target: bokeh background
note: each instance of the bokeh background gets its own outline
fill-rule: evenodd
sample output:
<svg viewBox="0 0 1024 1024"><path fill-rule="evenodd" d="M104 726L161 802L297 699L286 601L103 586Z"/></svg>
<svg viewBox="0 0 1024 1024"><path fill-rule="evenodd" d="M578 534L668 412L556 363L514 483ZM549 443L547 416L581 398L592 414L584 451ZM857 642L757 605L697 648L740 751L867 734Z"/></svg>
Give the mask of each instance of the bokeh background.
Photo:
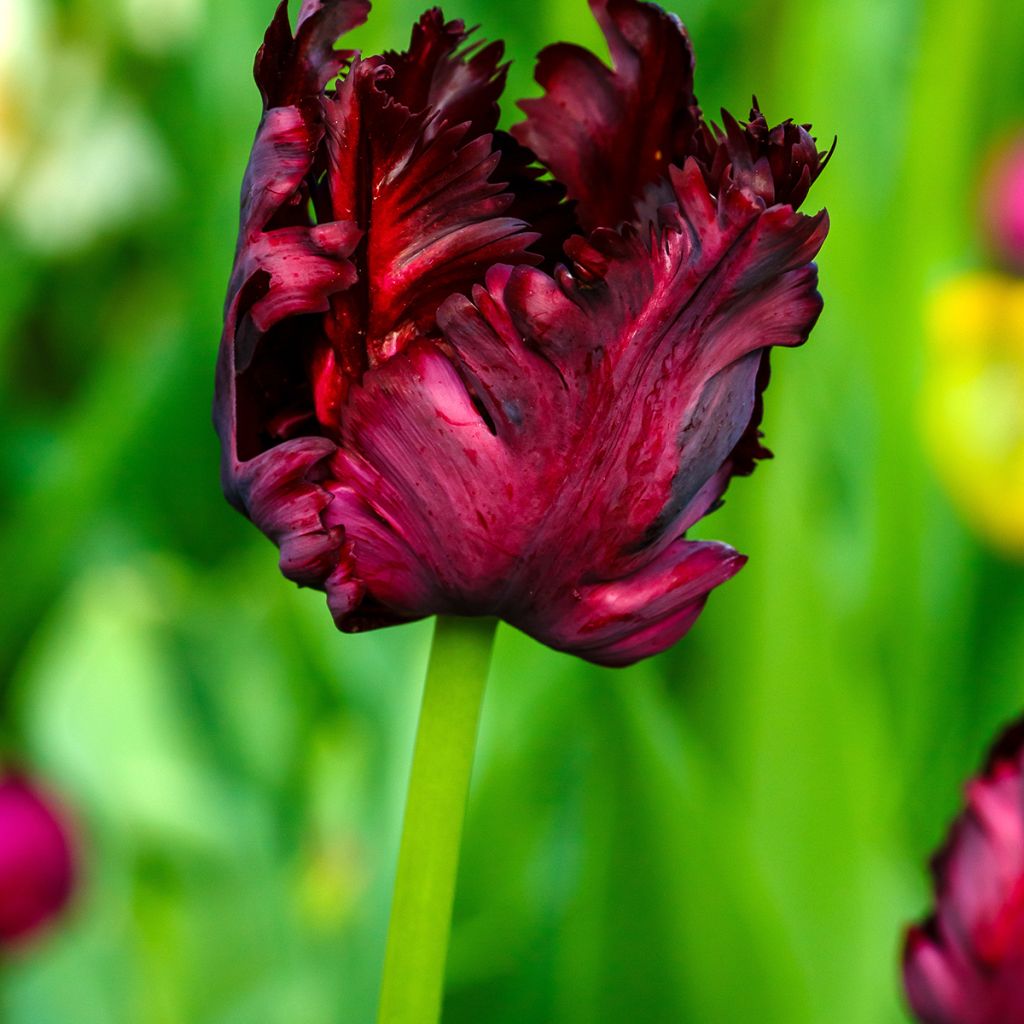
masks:
<svg viewBox="0 0 1024 1024"><path fill-rule="evenodd" d="M809 202L828 206L834 226L820 262L826 311L809 345L777 356L764 425L777 458L731 488L726 506L700 527L751 555L748 568L714 595L697 628L673 651L627 671L599 671L502 628L485 712L457 897L445 1024L772 1024L880 1024L905 1020L896 978L901 929L929 900L925 865L992 733L1024 705L1024 569L964 523L942 485L945 445L921 426L929 302L947 278L986 264L975 226L976 184L985 153L1024 116L1024 6L1017 0L686 0L671 0L693 34L703 107L745 113L755 90L769 118L809 120L839 150ZM250 68L274 0L0 0L0 663L6 742L60 793L78 823L84 878L70 916L1 966L0 1007L8 1024L363 1024L373 1019L403 794L430 627L424 623L354 638L335 633L318 594L297 590L278 576L272 547L222 501L209 410L223 291L231 259L240 180L260 107ZM444 9L510 44L510 97L533 95L533 54L556 38L601 45L583 1L454 0ZM405 44L418 3L382 0L357 41L368 51ZM1024 401L1014 369L1001 378Z"/></svg>

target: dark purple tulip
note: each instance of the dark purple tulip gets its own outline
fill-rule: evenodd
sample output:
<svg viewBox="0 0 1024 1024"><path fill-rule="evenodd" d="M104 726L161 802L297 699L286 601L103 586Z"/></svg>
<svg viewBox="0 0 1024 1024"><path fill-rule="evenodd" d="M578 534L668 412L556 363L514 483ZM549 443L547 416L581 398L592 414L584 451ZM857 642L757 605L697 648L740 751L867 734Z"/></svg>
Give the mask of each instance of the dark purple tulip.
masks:
<svg viewBox="0 0 1024 1024"><path fill-rule="evenodd" d="M921 1024L1020 1024L1024 1019L1024 721L1007 731L995 745L981 774L967 785L967 806L953 825L946 843L932 862L937 901L935 911L924 923L909 930L904 951L904 980L911 1008Z"/></svg>
<svg viewBox="0 0 1024 1024"><path fill-rule="evenodd" d="M243 188L240 237L227 303L215 409L227 496L281 547L281 571L299 584L322 588L340 629L363 630L439 613L497 615L549 645L603 664L623 665L664 649L687 632L712 589L740 569L744 558L724 544L686 540L689 527L718 504L730 480L766 455L758 431L769 347L803 342L821 310L813 260L827 232L827 218L794 212L825 163L806 128L787 122L771 129L756 107L746 125L724 115L724 131L706 124L693 95L690 40L676 18L640 0L591 0L616 67L572 45L544 50L537 71L546 96L522 104L528 119L507 134L496 128L505 71L500 44L469 43L465 27L432 9L415 26L409 51L365 59L330 46L369 12L365 0L305 0L293 37L282 3L256 60L256 78L266 103Z"/></svg>
<svg viewBox="0 0 1024 1024"><path fill-rule="evenodd" d="M9 773L0 778L0 947L9 947L30 936L60 913L67 903L73 889L74 865L67 824L49 798L24 776L17 773Z"/></svg>

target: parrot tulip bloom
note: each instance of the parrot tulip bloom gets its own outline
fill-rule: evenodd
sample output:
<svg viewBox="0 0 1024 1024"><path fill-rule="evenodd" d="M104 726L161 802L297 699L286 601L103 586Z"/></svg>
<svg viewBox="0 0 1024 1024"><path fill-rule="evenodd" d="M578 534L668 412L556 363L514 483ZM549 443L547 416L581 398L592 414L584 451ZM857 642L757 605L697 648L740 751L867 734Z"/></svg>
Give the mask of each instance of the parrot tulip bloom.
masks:
<svg viewBox="0 0 1024 1024"><path fill-rule="evenodd" d="M9 773L0 778L0 947L8 947L29 937L61 912L70 898L74 879L74 864L67 826L51 801L21 774Z"/></svg>
<svg viewBox="0 0 1024 1024"><path fill-rule="evenodd" d="M265 108L243 187L241 227L227 302L215 407L226 495L280 546L282 572L297 583L323 589L338 627L352 632L440 613L498 616L552 647L607 665L623 665L664 649L687 632L712 589L736 573L745 559L725 544L688 540L686 530L719 503L732 475L747 474L762 456L759 428L770 346L803 343L821 309L813 260L827 232L827 216L795 212L826 161L806 129L789 121L771 129L756 107L745 125L724 114L724 130L706 124L693 94L693 58L688 38L678 19L640 0L590 0L613 55L613 69L577 46L555 45L542 52L536 75L546 94L521 104L528 117L508 134L496 128L505 72L500 44L468 43L465 28L432 9L415 26L409 51L364 59L332 44L369 14L366 0L305 0L293 35L282 3L255 62Z"/></svg>
<svg viewBox="0 0 1024 1024"><path fill-rule="evenodd" d="M967 806L953 826L945 845L933 862L937 910L921 925L909 929L904 952L904 980L911 1008L922 1024L1016 1024L1024 1019L1024 721L1009 729L992 748L983 772L967 786Z"/></svg>

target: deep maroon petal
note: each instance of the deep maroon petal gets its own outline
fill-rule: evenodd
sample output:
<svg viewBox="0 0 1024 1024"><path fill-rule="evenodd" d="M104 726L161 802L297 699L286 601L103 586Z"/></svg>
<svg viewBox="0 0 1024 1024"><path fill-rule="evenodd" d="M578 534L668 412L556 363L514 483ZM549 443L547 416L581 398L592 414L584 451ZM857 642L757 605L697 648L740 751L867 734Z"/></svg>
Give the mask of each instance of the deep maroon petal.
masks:
<svg viewBox="0 0 1024 1024"><path fill-rule="evenodd" d="M636 572L612 581L583 585L567 599L543 611L551 616L543 634L546 643L604 665L624 666L662 651L682 637L697 619L712 589L731 578L744 565L746 558L724 544L689 541L679 538Z"/></svg>
<svg viewBox="0 0 1024 1024"><path fill-rule="evenodd" d="M434 8L424 14L413 30L409 50L403 53L388 52L382 56L383 63L392 70L392 77L383 85L387 92L409 111L416 112L432 109L448 125L468 123L473 137L493 132L499 120L498 100L505 86L507 64L502 64L504 48L501 42L470 44L471 33L460 20L446 22L439 8Z"/></svg>
<svg viewBox="0 0 1024 1024"><path fill-rule="evenodd" d="M503 215L513 199L492 176L501 154L492 151L490 135L504 78L500 45L467 47L465 27L430 11L415 29L409 53L360 63L353 52L333 49L337 36L365 20L368 5L360 0L306 0L293 35L282 3L256 60L256 76L266 104L243 185L238 247L228 294L214 417L223 443L223 477L226 494L282 548L282 569L294 580L322 585L325 575L342 571L343 531L323 526L319 517L327 501L319 483L335 444L319 434L336 432L347 388L368 366L399 350L417 333L436 334L436 307L454 291L466 291L491 262L537 261L525 251L533 238L521 220ZM323 90L344 66L352 69L336 90ZM363 598L359 583L341 588L351 601Z"/></svg>
<svg viewBox="0 0 1024 1024"><path fill-rule="evenodd" d="M631 218L633 203L647 185L663 176L670 162L687 153L688 142L698 125L700 112L693 93L693 56L688 37L677 18L654 5L636 0L591 0L591 7L607 38L615 70L610 69L591 53L575 45L560 44L546 48L539 57L536 79L547 90L544 97L519 103L528 119L511 130L518 140L533 150L578 203L579 222L589 231L599 226L611 227Z"/></svg>
<svg viewBox="0 0 1024 1024"><path fill-rule="evenodd" d="M238 263L250 277L260 275L260 284L249 292L248 313L257 332L264 334L283 319L299 314L328 311L330 296L351 286L356 280L356 271L349 259L363 232L349 222L334 222L312 227L283 228L261 234L246 248L244 260ZM244 350L240 347L236 360L236 370L241 371L248 366L253 352L247 344Z"/></svg>
<svg viewBox="0 0 1024 1024"><path fill-rule="evenodd" d="M824 162L806 129L787 122L770 130L757 109L745 125L724 117L722 130L703 125L693 94L690 43L677 19L640 0L592 0L612 53L613 70L576 47L553 47L541 56L539 75L548 95L531 103L517 140L494 129L505 72L500 44L473 43L463 25L430 10L416 25L408 51L367 58L333 48L336 36L364 19L364 3L306 0L293 36L281 7L255 67L266 106L244 183L238 247L226 307L215 416L223 444L224 487L229 497L280 547L282 571L298 583L322 588L341 629L366 629L440 612L499 615L550 645L604 664L622 665L664 649L690 628L712 589L739 570L744 558L725 545L687 540L685 531L718 504L730 479L764 455L759 430L770 347L801 343L820 311L813 260L827 230L827 220L794 212Z"/></svg>
<svg viewBox="0 0 1024 1024"><path fill-rule="evenodd" d="M566 202L566 188L545 174L534 153L507 133L499 131L494 134L494 144L501 156L495 175L496 179L507 183L507 189L514 197L506 214L530 225L539 236L530 246L530 250L542 257L542 265L550 271L565 260L564 247L568 239L580 230L575 211L575 203Z"/></svg>
<svg viewBox="0 0 1024 1024"><path fill-rule="evenodd" d="M284 319L329 309L329 296L355 282L355 266L349 259L362 233L351 221L313 225L308 214L308 180L323 133L316 106L275 106L263 112L242 186L239 234L226 303L213 416L222 441L222 475L231 500L238 502L235 480L239 461L265 450L279 439L272 423L292 415L300 422L312 415L312 403L303 384L296 384L296 361L304 368L312 347L309 340L284 346L290 371L282 363L281 337L292 332L278 331L269 341L266 334ZM275 20L279 30L283 7ZM272 24L268 37L276 31Z"/></svg>
<svg viewBox="0 0 1024 1024"><path fill-rule="evenodd" d="M327 466L336 449L334 444L326 438L302 438L283 443L237 467L224 487L252 520L280 549L280 567L283 574L301 585L317 586L334 569L344 538L344 531L325 522L323 514L331 501L331 496L322 483L327 475Z"/></svg>
<svg viewBox="0 0 1024 1024"><path fill-rule="evenodd" d="M909 930L904 951L904 981L911 1008L922 1024L1015 1024L1024 1019L1024 727L1018 723L996 743L982 774L967 786L967 806L952 828L947 842L932 864L937 899L934 914L922 925Z"/></svg>
<svg viewBox="0 0 1024 1024"><path fill-rule="evenodd" d="M332 218L356 222L366 233L358 258L362 285L337 297L326 328L333 355L320 366L327 379L319 391L331 400L318 406L319 421L336 430L348 383L358 380L364 370L401 351L412 338L436 333L435 314L440 303L454 292L467 292L485 267L497 262L538 262L528 248L537 237L522 220L506 215L514 197L494 175L500 159L489 134L475 134L475 125L490 122L484 112L494 106L495 83L478 68L464 80L440 75L445 86L436 97L441 106L410 110L392 96L393 70L380 59L356 63L334 96L323 100L327 130L328 184ZM489 51L483 50L466 64L456 56L442 66L469 68ZM414 86L404 83L400 95L421 99ZM448 121L447 117L473 115L476 103L476 120ZM420 91L428 97L432 91L419 81ZM483 68L493 72L493 60L487 59ZM344 379L333 389L330 383L339 375Z"/></svg>
<svg viewBox="0 0 1024 1024"><path fill-rule="evenodd" d="M741 123L726 111L722 111L723 128L703 124L691 141L687 155L693 156L700 164L711 189L716 193L729 184L736 184L761 197L767 204L784 203L798 208L807 196L808 190L827 164L832 151L819 152L809 125L799 125L788 120L770 129L755 100L748 122Z"/></svg>
<svg viewBox="0 0 1024 1024"><path fill-rule="evenodd" d="M343 35L365 22L370 10L370 0L303 0L294 37L289 26L287 0L282 0L255 60L254 74L267 108L296 104L305 98L315 95L332 79L353 55L353 51L334 50L334 43Z"/></svg>
<svg viewBox="0 0 1024 1024"><path fill-rule="evenodd" d="M502 64L503 48L501 42L470 44L471 31L467 31L461 21L446 22L437 8L428 11L414 28L409 50L405 53L385 53L382 61L393 70L393 76L380 83L382 88L410 111L432 110L449 126L469 123L468 138L493 133L500 160L492 176L495 181L503 183L510 200L506 215L531 226L539 236L531 245L532 251L561 260L561 245L578 227L571 208L563 202L566 190L556 182L542 178L543 170L536 165L536 155L505 132L495 132L499 117L498 100L505 84L507 64Z"/></svg>
<svg viewBox="0 0 1024 1024"><path fill-rule="evenodd" d="M688 36L677 18L642 0L590 0L592 8L608 40L614 71L581 47L559 44L542 51L535 76L546 92L542 98L520 103L528 119L511 130L518 140L531 148L578 203L578 221L587 232L632 220L656 220L654 212L668 194L665 179L670 165L680 167L691 157L697 160L714 195L735 183L760 196L769 205L782 202L798 208L829 157L818 151L808 128L788 121L770 129L756 102L747 123L741 123L723 110L723 129L705 123L693 93L693 58Z"/></svg>
<svg viewBox="0 0 1024 1024"><path fill-rule="evenodd" d="M802 342L821 308L811 259L824 238L827 223L780 206L766 210L760 200L736 189L713 201L694 162L674 177L678 203L661 234L645 239L627 231L598 281L579 282L563 271L556 280L531 267L496 267L472 299L452 298L438 316L455 363L434 347L420 346L370 372L351 398L340 452L334 461L338 498L325 515L343 525L352 544L353 570L375 600L407 616L439 611L498 614L551 645L605 664L623 664L664 648L686 631L711 589L738 570L743 560L727 547L683 540L682 532L720 493L726 463L753 415L762 349Z"/></svg>

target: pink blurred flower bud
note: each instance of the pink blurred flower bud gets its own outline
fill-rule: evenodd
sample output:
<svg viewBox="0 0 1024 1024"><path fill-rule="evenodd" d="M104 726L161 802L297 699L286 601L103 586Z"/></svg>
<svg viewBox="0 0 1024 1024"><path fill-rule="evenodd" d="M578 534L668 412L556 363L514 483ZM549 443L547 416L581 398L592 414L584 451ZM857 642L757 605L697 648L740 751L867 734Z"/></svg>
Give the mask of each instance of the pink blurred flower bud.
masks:
<svg viewBox="0 0 1024 1024"><path fill-rule="evenodd" d="M49 797L23 775L16 772L9 772L0 778L0 947L8 947L29 937L57 916L66 905L72 892L75 874L74 859L67 822Z"/></svg>
<svg viewBox="0 0 1024 1024"><path fill-rule="evenodd" d="M983 178L981 194L981 216L987 244L1000 263L1017 273L1024 273L1024 134L1003 145L994 155Z"/></svg>

